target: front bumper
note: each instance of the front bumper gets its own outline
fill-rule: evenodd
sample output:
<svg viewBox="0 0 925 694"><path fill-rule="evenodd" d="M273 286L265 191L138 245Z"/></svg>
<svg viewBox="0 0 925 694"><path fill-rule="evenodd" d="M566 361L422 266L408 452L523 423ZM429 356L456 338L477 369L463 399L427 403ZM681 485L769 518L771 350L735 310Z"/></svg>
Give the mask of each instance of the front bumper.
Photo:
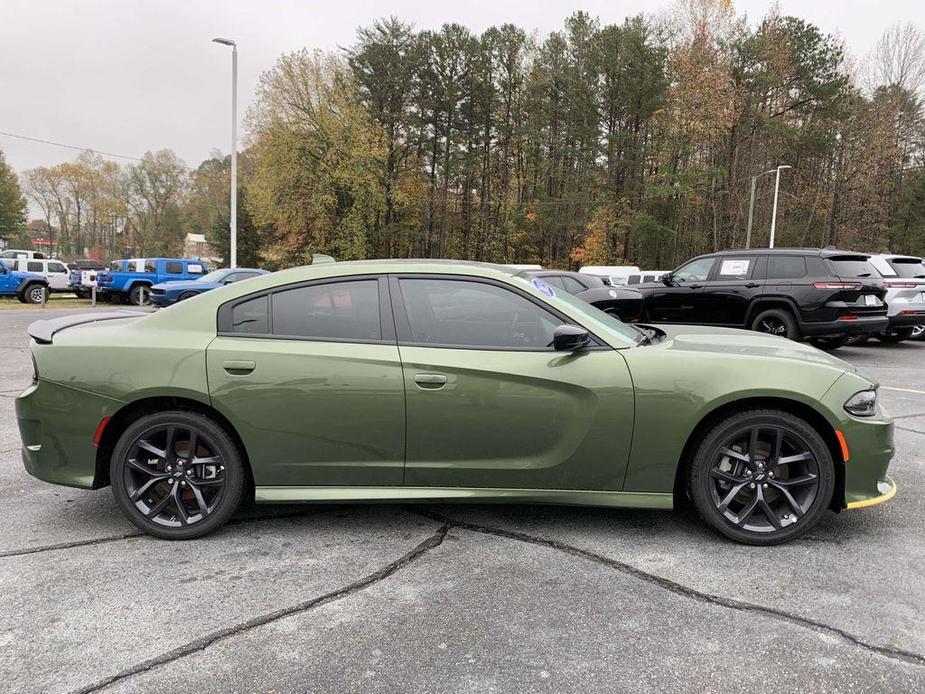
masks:
<svg viewBox="0 0 925 694"><path fill-rule="evenodd" d="M855 335L881 332L889 327L889 318L885 315L877 316L860 316L851 319L822 322L814 322L802 323L800 327L802 334L807 337L813 337L847 335Z"/></svg>
<svg viewBox="0 0 925 694"><path fill-rule="evenodd" d="M177 300L166 294L158 294L150 293L149 298L151 304L163 308L172 305Z"/></svg>
<svg viewBox="0 0 925 694"><path fill-rule="evenodd" d="M885 479L878 482L878 488L882 493L878 496L846 503L846 508L850 510L872 506L879 505L892 499L896 492L897 488L896 483L887 475Z"/></svg>
<svg viewBox="0 0 925 694"><path fill-rule="evenodd" d="M22 442L22 459L27 472L37 478L54 484L91 489L99 487L96 465L96 449L93 438L101 419L114 414L122 404L118 401L45 380L40 380L23 392L15 401L15 409Z"/></svg>

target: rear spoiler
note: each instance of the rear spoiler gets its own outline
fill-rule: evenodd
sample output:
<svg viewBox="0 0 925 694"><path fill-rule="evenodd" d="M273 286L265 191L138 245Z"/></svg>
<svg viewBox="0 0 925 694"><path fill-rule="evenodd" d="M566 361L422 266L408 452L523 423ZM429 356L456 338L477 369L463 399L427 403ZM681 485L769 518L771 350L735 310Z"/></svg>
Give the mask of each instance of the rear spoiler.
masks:
<svg viewBox="0 0 925 694"><path fill-rule="evenodd" d="M147 313L128 311L112 312L88 313L68 316L52 319L35 321L28 326L27 333L39 343L50 344L55 334L60 331L73 326L103 321L150 315Z"/></svg>

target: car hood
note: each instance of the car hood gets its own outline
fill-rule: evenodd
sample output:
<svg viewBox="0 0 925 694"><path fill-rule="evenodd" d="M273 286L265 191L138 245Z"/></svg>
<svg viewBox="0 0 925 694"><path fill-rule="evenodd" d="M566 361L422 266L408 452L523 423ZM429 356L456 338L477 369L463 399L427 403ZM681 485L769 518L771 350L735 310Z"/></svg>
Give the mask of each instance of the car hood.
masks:
<svg viewBox="0 0 925 694"><path fill-rule="evenodd" d="M177 280L173 281L169 281L156 284L152 288L175 290L177 291L190 289L201 290L208 288L214 288L215 285L197 280Z"/></svg>
<svg viewBox="0 0 925 694"><path fill-rule="evenodd" d="M856 366L805 343L797 342L782 337L744 330L694 325L669 325L659 324L648 326L666 333L666 339L655 344L667 349L693 352L764 358L770 358L815 363L851 372L857 372Z"/></svg>

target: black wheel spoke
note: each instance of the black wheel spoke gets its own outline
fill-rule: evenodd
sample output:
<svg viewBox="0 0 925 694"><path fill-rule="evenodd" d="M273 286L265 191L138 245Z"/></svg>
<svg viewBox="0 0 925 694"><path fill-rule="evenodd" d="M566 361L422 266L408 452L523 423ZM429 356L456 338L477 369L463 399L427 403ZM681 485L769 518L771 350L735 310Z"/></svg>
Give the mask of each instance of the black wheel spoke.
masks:
<svg viewBox="0 0 925 694"><path fill-rule="evenodd" d="M738 516L736 525L743 526L753 513L757 507L759 502L758 496L754 495L746 507L745 506Z"/></svg>
<svg viewBox="0 0 925 694"><path fill-rule="evenodd" d="M760 432L759 428L756 427L751 430L749 440L748 454L751 462L754 462L757 456L757 452Z"/></svg>
<svg viewBox="0 0 925 694"><path fill-rule="evenodd" d="M156 516L168 506L172 499L171 493L166 493L159 501L149 508L147 509L146 514L149 518Z"/></svg>
<svg viewBox="0 0 925 694"><path fill-rule="evenodd" d="M189 525L189 517L183 501L181 489L179 484L174 484L171 496L177 513L176 516L181 525Z"/></svg>
<svg viewBox="0 0 925 694"><path fill-rule="evenodd" d="M783 442L783 432L778 428L773 429L774 435L772 446L771 454L767 462L768 466L773 468L777 466L780 459Z"/></svg>
<svg viewBox="0 0 925 694"><path fill-rule="evenodd" d="M167 452L164 450L157 447L147 440L141 439L136 444L139 448L148 452L160 459L166 459Z"/></svg>
<svg viewBox="0 0 925 694"><path fill-rule="evenodd" d="M200 514L204 517L208 515L210 511L201 491L196 485L190 485L190 488L196 500Z"/></svg>
<svg viewBox="0 0 925 694"><path fill-rule="evenodd" d="M210 456L208 457L196 458L191 460L190 462L195 465L219 465L221 461L220 457L216 456Z"/></svg>
<svg viewBox="0 0 925 694"><path fill-rule="evenodd" d="M157 469L139 461L133 458L132 458L127 461L127 466L136 472L149 476L154 476L162 478L167 476Z"/></svg>
<svg viewBox="0 0 925 694"><path fill-rule="evenodd" d="M776 462L775 467L811 460L813 457L811 453L807 452L801 452L801 453L789 456L779 457Z"/></svg>
<svg viewBox="0 0 925 694"><path fill-rule="evenodd" d="M818 479L816 475L811 473L797 477L785 479L778 478L773 480L774 485L781 488L788 487L792 488L813 483Z"/></svg>
<svg viewBox="0 0 925 694"><path fill-rule="evenodd" d="M224 485L224 479L220 477L208 479L189 477L186 479L190 484L200 488L205 487L216 487Z"/></svg>
<svg viewBox="0 0 925 694"><path fill-rule="evenodd" d="M720 451L721 455L723 455L745 463L751 462L749 456L743 453L741 453L730 448L722 448Z"/></svg>
<svg viewBox="0 0 925 694"><path fill-rule="evenodd" d="M759 494L760 499L759 501L759 505L766 517L774 528L778 530L782 527L780 521L777 517L774 511L765 499L763 495Z"/></svg>
<svg viewBox="0 0 925 694"><path fill-rule="evenodd" d="M772 486L785 498L793 513L797 519L803 515L803 509L793 496L788 488L775 482L771 482Z"/></svg>
<svg viewBox="0 0 925 694"><path fill-rule="evenodd" d="M196 456L196 452L198 448L198 435L195 431L191 432L186 456L189 461L192 461Z"/></svg>
<svg viewBox="0 0 925 694"><path fill-rule="evenodd" d="M725 512L728 508L729 504L732 502L745 486L748 482L743 482L733 486L723 498L718 507L721 512Z"/></svg>
<svg viewBox="0 0 925 694"><path fill-rule="evenodd" d="M748 480L739 476L734 475L733 473L722 470L718 468L714 468L711 472L711 475L715 478L734 484L746 483Z"/></svg>
<svg viewBox="0 0 925 694"><path fill-rule="evenodd" d="M165 447L166 452L164 457L166 461L172 464L176 462L177 458L175 449L176 441L176 427L167 427L167 433Z"/></svg>
<svg viewBox="0 0 925 694"><path fill-rule="evenodd" d="M168 477L164 475L160 475L158 476L154 476L149 479L140 486L130 495L130 499L134 502L141 498L152 486Z"/></svg>

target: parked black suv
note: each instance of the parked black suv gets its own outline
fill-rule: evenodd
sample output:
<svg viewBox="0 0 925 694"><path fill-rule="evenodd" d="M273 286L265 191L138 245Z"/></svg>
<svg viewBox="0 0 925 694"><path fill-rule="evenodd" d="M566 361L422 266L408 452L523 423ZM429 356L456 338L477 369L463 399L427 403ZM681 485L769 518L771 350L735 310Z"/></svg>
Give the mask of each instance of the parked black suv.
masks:
<svg viewBox="0 0 925 694"><path fill-rule="evenodd" d="M640 319L642 308L642 295L635 289L607 285L601 277L589 274L555 270L527 270L518 274L529 279L538 278L555 289L564 291L626 322L635 322Z"/></svg>
<svg viewBox="0 0 925 694"><path fill-rule="evenodd" d="M657 323L691 323L751 329L796 339L807 338L822 347L837 347L853 335L871 333L886 329L888 322L883 279L867 261L868 255L829 249L757 249L722 252L696 257L655 282L635 286L643 294L643 321Z"/></svg>

